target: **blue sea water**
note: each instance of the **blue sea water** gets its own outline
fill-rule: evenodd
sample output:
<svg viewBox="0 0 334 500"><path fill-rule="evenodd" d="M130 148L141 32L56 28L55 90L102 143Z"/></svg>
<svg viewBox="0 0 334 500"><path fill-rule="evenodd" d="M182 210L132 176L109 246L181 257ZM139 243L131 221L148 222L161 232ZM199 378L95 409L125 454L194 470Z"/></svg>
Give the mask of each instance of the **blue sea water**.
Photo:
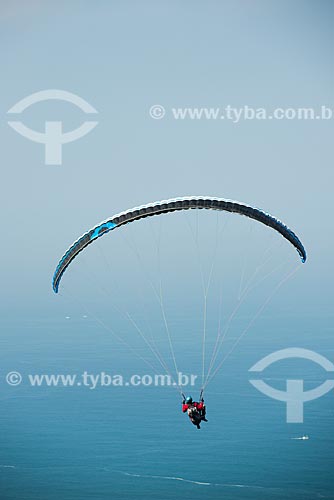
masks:
<svg viewBox="0 0 334 500"><path fill-rule="evenodd" d="M234 351L207 391L208 422L198 431L181 412L179 394L171 388L157 387L98 387L94 390L80 386L69 388L29 387L25 376L30 373L81 373L85 370L95 373L148 373L147 367L135 358L129 362L129 353L98 329L94 323L86 320L55 322L45 319L25 322L24 330L7 323L7 341L2 340L3 359L1 377L11 370L21 371L24 381L19 387L2 387L1 403L0 500L102 500L111 498L124 499L182 499L188 496L199 496L206 499L299 500L334 498L334 482L333 393L306 404L304 424L286 424L284 403L267 398L250 385L248 369L263 356L279 348L295 345L289 329L282 333L279 342L275 336L264 337L265 322ZM284 362L268 370L265 375L269 384L283 389L287 375L304 377L306 387L316 387L326 378L322 370L309 362ZM195 354L187 341L180 341L176 348L184 355L187 368ZM319 352L330 358L334 356L325 335L318 334ZM312 349L313 336L306 331L300 346ZM293 439L305 434L309 435L309 440ZM59 337L55 344L54 331ZM198 397L195 388L192 396Z"/></svg>

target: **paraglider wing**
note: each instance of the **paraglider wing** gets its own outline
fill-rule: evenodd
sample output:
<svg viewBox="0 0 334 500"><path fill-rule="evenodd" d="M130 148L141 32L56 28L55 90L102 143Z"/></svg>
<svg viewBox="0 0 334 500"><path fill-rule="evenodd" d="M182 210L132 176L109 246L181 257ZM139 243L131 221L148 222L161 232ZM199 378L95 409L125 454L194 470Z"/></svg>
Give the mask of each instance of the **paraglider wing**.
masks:
<svg viewBox="0 0 334 500"><path fill-rule="evenodd" d="M53 290L57 294L60 281L66 269L72 261L81 251L98 238L110 231L123 225L143 218L170 212L193 209L205 209L232 212L251 218L276 230L296 248L303 263L306 261L306 252L301 242L295 233L279 220L260 209L235 201L227 200L222 198L206 197L183 197L181 198L171 199L140 206L115 215L109 219L99 224L84 234L75 242L71 246L66 252L60 261L53 276Z"/></svg>

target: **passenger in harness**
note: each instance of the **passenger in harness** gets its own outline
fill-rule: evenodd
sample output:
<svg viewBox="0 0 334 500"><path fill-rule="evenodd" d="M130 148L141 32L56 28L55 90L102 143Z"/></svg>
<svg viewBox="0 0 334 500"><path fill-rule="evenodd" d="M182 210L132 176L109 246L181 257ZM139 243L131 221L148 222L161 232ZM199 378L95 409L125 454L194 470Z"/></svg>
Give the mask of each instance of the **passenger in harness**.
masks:
<svg viewBox="0 0 334 500"><path fill-rule="evenodd" d="M182 412L188 414L189 418L194 425L200 430L200 423L203 421L207 422L206 415L206 407L204 403L204 399L202 397L200 402L194 402L191 396L187 396L189 397L183 399L182 404Z"/></svg>

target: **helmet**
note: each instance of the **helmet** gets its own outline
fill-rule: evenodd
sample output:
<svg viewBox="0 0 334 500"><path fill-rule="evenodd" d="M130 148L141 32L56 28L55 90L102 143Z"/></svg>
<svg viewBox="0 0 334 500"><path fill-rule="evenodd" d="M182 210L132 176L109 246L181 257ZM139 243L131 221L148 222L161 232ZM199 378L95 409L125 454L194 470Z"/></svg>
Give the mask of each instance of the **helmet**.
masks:
<svg viewBox="0 0 334 500"><path fill-rule="evenodd" d="M187 404L191 404L193 401L191 396L188 396L185 401Z"/></svg>

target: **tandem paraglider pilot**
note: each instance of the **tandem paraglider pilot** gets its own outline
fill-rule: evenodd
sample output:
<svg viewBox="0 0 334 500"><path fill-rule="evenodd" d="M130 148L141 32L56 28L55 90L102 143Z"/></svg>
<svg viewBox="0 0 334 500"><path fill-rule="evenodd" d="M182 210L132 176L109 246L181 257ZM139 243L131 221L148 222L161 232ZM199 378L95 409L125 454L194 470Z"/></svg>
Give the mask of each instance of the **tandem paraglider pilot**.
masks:
<svg viewBox="0 0 334 500"><path fill-rule="evenodd" d="M192 396L187 396L189 397L184 398L182 402L182 412L188 414L189 418L194 425L200 430L200 424L202 421L207 422L206 415L206 407L204 403L204 399L202 397L200 402L193 401Z"/></svg>

